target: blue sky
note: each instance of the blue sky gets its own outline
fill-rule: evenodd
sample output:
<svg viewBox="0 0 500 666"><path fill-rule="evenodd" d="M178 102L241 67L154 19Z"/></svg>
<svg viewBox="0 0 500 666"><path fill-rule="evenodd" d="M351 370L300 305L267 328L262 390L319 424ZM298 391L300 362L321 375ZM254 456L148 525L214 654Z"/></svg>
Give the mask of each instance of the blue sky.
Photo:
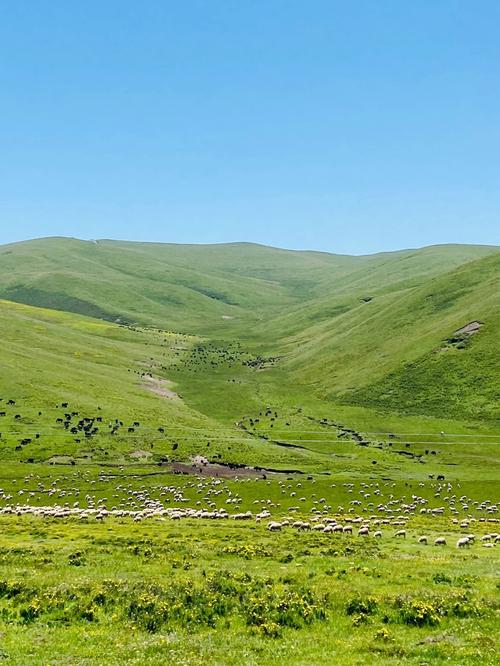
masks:
<svg viewBox="0 0 500 666"><path fill-rule="evenodd" d="M343 2L315 0L100 1L18 0L0 6L0 243L48 235L181 242L251 241L297 249L308 248L355 254L448 242L500 244L500 2L444 0Z"/></svg>

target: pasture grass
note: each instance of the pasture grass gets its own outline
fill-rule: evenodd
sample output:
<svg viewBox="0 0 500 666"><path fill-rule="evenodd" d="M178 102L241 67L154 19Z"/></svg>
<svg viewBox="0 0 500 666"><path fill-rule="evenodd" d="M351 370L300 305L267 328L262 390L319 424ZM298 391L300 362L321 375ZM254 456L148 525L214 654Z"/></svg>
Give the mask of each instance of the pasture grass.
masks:
<svg viewBox="0 0 500 666"><path fill-rule="evenodd" d="M386 535L381 542L353 537L290 532L268 534L263 525L196 521L135 524L128 520L83 524L33 518L0 518L0 603L1 649L7 664L137 664L141 663L212 664L288 662L292 664L373 663L495 663L498 596L494 553L485 549L464 553L451 548L443 550L418 545L413 538L398 543ZM436 524L420 518L414 528L436 534Z"/></svg>
<svg viewBox="0 0 500 666"><path fill-rule="evenodd" d="M44 239L0 248L0 361L0 507L14 507L12 515L0 515L0 659L9 664L294 664L497 664L498 604L498 548L455 549L455 541L463 532L452 518L469 519L478 538L492 528L478 502L498 503L500 423L498 413L498 260L498 248L451 246L364 257L289 252L244 244L195 248L144 244ZM445 506L444 515L413 515L404 541L393 538L395 527L384 527L381 540L291 530L269 534L263 522L108 519L103 523L20 516L16 507L73 504L139 510L146 499L170 507L226 508L230 512L271 510L273 519L310 520L313 516L370 517L379 502L411 503L416 494L428 510ZM484 325L460 348L450 341L456 329L474 319ZM418 544L420 534L447 537L443 548ZM223 465L211 473L195 455ZM179 463L191 464L190 474L174 473Z"/></svg>

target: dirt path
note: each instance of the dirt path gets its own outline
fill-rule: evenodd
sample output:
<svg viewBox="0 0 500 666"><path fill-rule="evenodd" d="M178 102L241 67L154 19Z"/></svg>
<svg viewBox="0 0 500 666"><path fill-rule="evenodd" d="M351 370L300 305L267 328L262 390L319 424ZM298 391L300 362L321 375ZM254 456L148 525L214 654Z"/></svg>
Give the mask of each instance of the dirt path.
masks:
<svg viewBox="0 0 500 666"><path fill-rule="evenodd" d="M171 383L169 380L146 376L143 378L146 383L142 385L146 388L146 389L155 394L168 399L174 399L179 397L178 394L172 391L170 387Z"/></svg>

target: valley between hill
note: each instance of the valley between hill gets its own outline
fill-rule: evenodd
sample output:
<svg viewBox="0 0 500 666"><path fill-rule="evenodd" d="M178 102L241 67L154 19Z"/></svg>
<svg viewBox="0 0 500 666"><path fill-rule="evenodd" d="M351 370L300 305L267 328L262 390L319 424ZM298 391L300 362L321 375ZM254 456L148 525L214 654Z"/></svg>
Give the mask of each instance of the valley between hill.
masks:
<svg viewBox="0 0 500 666"><path fill-rule="evenodd" d="M500 249L492 247L448 245L361 257L290 251L248 244L189 246L51 238L0 246L0 521L5 527L0 543L4 580L0 580L0 623L8 664L40 664L50 642L53 662L98 664L106 642L106 664L183 664L230 663L275 664L276 652L290 664L323 663L334 653L338 663L494 663L496 539L500 473ZM462 547L454 541L473 531L475 538Z"/></svg>

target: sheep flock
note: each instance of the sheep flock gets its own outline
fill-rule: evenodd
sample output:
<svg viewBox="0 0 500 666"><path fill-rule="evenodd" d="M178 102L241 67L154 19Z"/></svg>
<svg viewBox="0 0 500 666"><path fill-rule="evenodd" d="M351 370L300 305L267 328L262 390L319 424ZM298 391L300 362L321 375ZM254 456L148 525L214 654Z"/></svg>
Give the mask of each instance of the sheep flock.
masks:
<svg viewBox="0 0 500 666"><path fill-rule="evenodd" d="M323 535L327 538L346 537L382 540L411 540L422 546L445 547L449 545L465 551L478 546L491 548L500 543L498 505L489 500L478 501L462 493L450 483L433 483L432 507L430 497L424 497L424 483L418 484L419 493L407 487L405 495L396 494L396 484L389 482L342 482L330 484L331 497L335 497L337 489L343 498L352 497L338 506L315 493L315 479L304 481L276 474L272 481L236 477L230 481L218 478L191 477L176 485L145 485L102 472L96 479L86 471L73 486L71 475L49 482L34 474L28 475L21 481L14 480L9 492L0 487L0 516L32 516L42 519L67 520L90 522L129 520L135 523L146 521L224 520L250 523L271 533L289 531L296 533L311 532ZM422 525L439 534L432 537L422 532ZM277 484L267 498L266 490L272 483ZM255 482L259 483L259 497L255 498ZM244 510L242 506L250 503L253 508ZM276 490L282 498L281 503L276 500ZM91 490L97 483L100 492Z"/></svg>

